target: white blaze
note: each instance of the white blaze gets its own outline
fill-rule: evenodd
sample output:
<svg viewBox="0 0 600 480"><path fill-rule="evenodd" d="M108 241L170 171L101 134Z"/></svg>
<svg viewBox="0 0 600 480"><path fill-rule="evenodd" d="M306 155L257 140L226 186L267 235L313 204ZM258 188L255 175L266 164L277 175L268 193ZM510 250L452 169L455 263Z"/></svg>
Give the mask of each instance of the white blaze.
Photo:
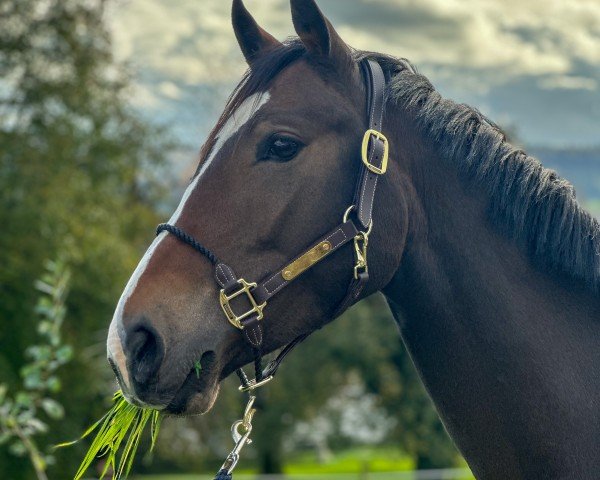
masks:
<svg viewBox="0 0 600 480"><path fill-rule="evenodd" d="M227 120L217 135L215 143L208 157L203 164L199 172L187 188L177 208L169 220L169 224L176 224L187 204L189 198L196 188L201 177L218 155L224 144L240 130L245 124L249 122L262 106L266 105L271 95L267 92L258 92L247 98ZM126 366L126 359L119 333L122 328L122 316L127 302L133 293L140 279L150 262L152 256L160 244L169 233L163 231L152 243L144 255L127 284L120 298L110 325L107 341L107 348L108 356L114 361L122 376L126 388L131 390L128 372Z"/></svg>
<svg viewBox="0 0 600 480"><path fill-rule="evenodd" d="M186 204L189 197L194 190L200 178L209 167L223 146L230 138L236 134L239 129L243 127L270 98L268 91L263 93L257 93L247 98L228 119L217 135L215 143L208 157L201 166L200 170L192 182L186 190L178 207L170 218L169 223L174 224L178 219Z"/></svg>

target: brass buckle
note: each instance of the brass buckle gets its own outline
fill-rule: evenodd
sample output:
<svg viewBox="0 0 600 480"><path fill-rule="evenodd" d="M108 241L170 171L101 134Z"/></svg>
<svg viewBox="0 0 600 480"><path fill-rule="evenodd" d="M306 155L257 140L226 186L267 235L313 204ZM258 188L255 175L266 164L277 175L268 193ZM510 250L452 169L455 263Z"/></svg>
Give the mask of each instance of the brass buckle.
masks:
<svg viewBox="0 0 600 480"><path fill-rule="evenodd" d="M365 132L362 145L362 160L366 167L372 172L378 175L385 174L387 170L389 154L389 143L384 134L376 130L370 129ZM384 149L381 167L377 167L369 162L368 154L369 146L372 136L380 140L384 143Z"/></svg>
<svg viewBox="0 0 600 480"><path fill-rule="evenodd" d="M220 292L219 299L222 308L228 320L232 325L241 330L245 327L241 322L254 314L257 314L257 320L262 320L264 316L263 311L264 307L267 305L267 301L260 305L257 303L250 290L257 287L257 283L248 283L243 279L239 279L238 283L243 287L230 295L226 294L224 288ZM252 307L250 310L240 315L236 315L230 304L232 300L242 295L242 293L246 295Z"/></svg>

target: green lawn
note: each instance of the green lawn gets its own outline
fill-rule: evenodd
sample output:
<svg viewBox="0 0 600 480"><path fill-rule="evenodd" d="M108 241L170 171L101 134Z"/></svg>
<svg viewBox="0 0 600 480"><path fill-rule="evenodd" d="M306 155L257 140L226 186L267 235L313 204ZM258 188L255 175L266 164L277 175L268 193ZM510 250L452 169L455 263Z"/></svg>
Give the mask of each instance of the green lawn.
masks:
<svg viewBox="0 0 600 480"><path fill-rule="evenodd" d="M410 472L402 472L400 473L384 473L362 474L318 474L296 475L287 475L283 478L287 480L360 480L416 480L421 477L416 477ZM167 475L165 476L150 476L136 477L135 480L213 480L214 476L190 475ZM473 476L465 475L463 476L443 476L435 477L429 476L420 478L426 478L429 480L472 480ZM258 476L254 475L234 474L234 480L257 480Z"/></svg>
<svg viewBox="0 0 600 480"><path fill-rule="evenodd" d="M397 449L389 448L375 448L361 447L338 452L328 461L324 463L319 463L314 452L305 452L294 457L286 466L286 474L315 474L344 473L381 472L413 470L413 462L409 457L400 453Z"/></svg>
<svg viewBox="0 0 600 480"><path fill-rule="evenodd" d="M447 471L444 476L415 477L411 471L414 467L412 460L395 449L391 448L370 448L362 447L336 453L330 460L324 463L319 463L313 452L306 452L294 456L286 466L285 471L285 478L291 480L411 480L419 478L426 478L430 480L472 480L473 478L467 470ZM211 480L215 475L206 475L206 471L201 475L171 475L139 476L134 480ZM244 470L241 463L239 468L234 475L234 480L254 480L258 477L255 472Z"/></svg>

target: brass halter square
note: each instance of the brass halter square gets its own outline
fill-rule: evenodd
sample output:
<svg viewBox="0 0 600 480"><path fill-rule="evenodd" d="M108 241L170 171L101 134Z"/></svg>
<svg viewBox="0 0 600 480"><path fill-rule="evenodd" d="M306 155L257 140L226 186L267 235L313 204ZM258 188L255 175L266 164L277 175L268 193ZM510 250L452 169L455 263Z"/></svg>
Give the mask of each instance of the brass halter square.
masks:
<svg viewBox="0 0 600 480"><path fill-rule="evenodd" d="M376 130L370 129L365 132L362 145L362 160L368 170L378 175L385 174L387 170L389 154L389 143L384 134ZM382 157L381 167L371 164L368 157L370 143L372 136L383 142L384 146L383 159Z"/></svg>
<svg viewBox="0 0 600 480"><path fill-rule="evenodd" d="M239 279L238 283L241 287L240 289L230 295L226 294L224 289L221 290L219 296L220 304L229 322L238 329L243 330L244 327L242 321L255 314L257 315L257 320L262 320L264 316L263 311L264 307L267 305L267 301L260 305L257 303L251 292L251 290L257 287L257 283L248 283L243 279ZM243 294L245 294L252 308L246 312L240 315L238 315L234 312L230 302Z"/></svg>

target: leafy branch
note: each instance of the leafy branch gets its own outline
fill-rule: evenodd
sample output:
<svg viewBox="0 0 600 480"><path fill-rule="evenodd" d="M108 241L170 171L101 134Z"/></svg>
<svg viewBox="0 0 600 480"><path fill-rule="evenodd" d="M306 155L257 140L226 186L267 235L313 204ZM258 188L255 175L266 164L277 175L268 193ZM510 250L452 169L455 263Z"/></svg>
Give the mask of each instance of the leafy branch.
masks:
<svg viewBox="0 0 600 480"><path fill-rule="evenodd" d="M60 380L56 374L57 370L72 358L72 347L62 344L61 329L66 313L65 305L70 279L70 272L62 261L48 261L45 266L47 272L35 283L35 287L41 294L34 311L40 316L37 330L42 339L41 344L30 346L25 353L29 361L20 371L23 384L23 389L10 396L6 385L0 383L0 445L8 445L10 452L18 456L28 456L39 480L47 480L46 469L54 460L51 454L41 452L34 439L36 436L48 432L48 426L45 420L40 419L40 414L45 414L46 419L57 420L64 416L64 410L61 404L50 397L61 390Z"/></svg>

